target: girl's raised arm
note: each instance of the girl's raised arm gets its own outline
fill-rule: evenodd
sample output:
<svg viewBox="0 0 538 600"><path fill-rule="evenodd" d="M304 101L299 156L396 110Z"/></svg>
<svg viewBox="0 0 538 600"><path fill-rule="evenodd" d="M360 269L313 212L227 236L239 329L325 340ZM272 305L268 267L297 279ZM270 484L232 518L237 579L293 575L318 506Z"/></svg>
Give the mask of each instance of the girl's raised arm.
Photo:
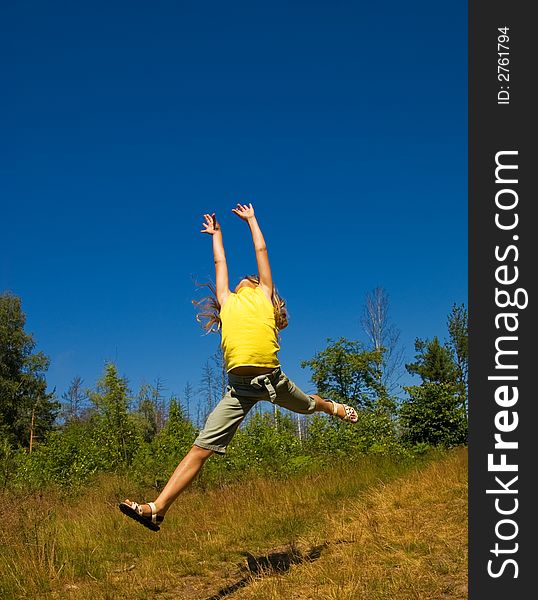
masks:
<svg viewBox="0 0 538 600"><path fill-rule="evenodd" d="M251 232L254 245L260 281L260 286L268 298L272 300L273 284L272 275L268 257L267 249L264 238L255 216L252 204L246 205L237 204L237 207L232 210L235 214L248 223Z"/></svg>
<svg viewBox="0 0 538 600"><path fill-rule="evenodd" d="M221 308L230 294L228 275L228 271L221 230L220 225L217 221L215 213L211 215L204 214L205 222L201 225L203 226L202 233L206 233L212 236L213 249L216 277L216 293L217 299Z"/></svg>

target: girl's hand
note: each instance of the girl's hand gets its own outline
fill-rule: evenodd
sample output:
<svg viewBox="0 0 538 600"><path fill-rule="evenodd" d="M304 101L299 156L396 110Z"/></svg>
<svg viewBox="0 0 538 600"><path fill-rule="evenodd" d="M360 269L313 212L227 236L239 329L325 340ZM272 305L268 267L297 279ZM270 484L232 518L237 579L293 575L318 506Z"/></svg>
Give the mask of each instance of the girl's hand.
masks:
<svg viewBox="0 0 538 600"><path fill-rule="evenodd" d="M232 209L232 213L233 212L243 220L247 221L249 219L254 217L254 209L252 204L246 205L242 205L238 203L236 208Z"/></svg>
<svg viewBox="0 0 538 600"><path fill-rule="evenodd" d="M202 224L203 228L200 232L214 235L218 231L220 231L220 225L217 221L215 212L212 215L204 214L205 222Z"/></svg>

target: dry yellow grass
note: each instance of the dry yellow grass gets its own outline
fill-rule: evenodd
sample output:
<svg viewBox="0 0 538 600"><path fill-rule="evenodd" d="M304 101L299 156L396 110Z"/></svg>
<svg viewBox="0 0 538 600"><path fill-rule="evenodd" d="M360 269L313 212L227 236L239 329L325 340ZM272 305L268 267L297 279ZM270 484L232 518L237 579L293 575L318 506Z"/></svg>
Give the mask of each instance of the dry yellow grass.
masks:
<svg viewBox="0 0 538 600"><path fill-rule="evenodd" d="M467 598L467 458L465 451L460 450L418 472L371 490L358 500L350 500L338 507L328 521L324 538L333 541L318 561L299 565L292 568L286 577L261 578L233 598L265 600L290 597L297 600L324 599L328 600L433 599L459 600Z"/></svg>
<svg viewBox="0 0 538 600"><path fill-rule="evenodd" d="M94 600L123 598L171 600L248 599L346 600L355 599L458 599L467 597L467 477L466 450L460 449L419 467L400 466L396 462L363 459L348 466L329 468L322 474L298 477L283 481L256 479L207 491L194 488L186 492L171 509L160 532L153 533L121 515L116 506L117 499L133 495L126 480L105 476L80 499L72 500L53 494L30 498L3 496L4 524L0 536L0 597L4 600L28 598L72 598Z"/></svg>

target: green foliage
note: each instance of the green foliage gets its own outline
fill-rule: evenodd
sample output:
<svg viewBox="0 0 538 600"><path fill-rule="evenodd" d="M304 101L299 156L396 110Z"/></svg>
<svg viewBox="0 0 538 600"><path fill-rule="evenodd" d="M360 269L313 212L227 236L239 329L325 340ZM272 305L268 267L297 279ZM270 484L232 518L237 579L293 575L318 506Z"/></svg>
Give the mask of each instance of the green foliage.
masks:
<svg viewBox="0 0 538 600"><path fill-rule="evenodd" d="M0 489L5 489L15 478L19 464L26 454L24 449L20 447L14 448L9 442L8 438L0 436Z"/></svg>
<svg viewBox="0 0 538 600"><path fill-rule="evenodd" d="M140 444L132 462L131 470L135 478L141 483L159 488L166 482L179 462L191 447L196 436L196 430L185 414L181 405L177 399L173 397L170 402L167 422L161 431L148 443Z"/></svg>
<svg viewBox="0 0 538 600"><path fill-rule="evenodd" d="M115 364L109 363L105 366L105 372L97 385L97 391L90 391L88 395L97 411L94 428L94 436L108 455L110 467L130 464L135 453L139 442L138 437L142 435L138 422L128 413L129 403L129 391L126 379L119 377Z"/></svg>
<svg viewBox="0 0 538 600"><path fill-rule="evenodd" d="M305 450L314 455L329 461L338 456L373 453L387 455L401 452L400 445L396 434L394 422L386 411L382 409L377 408L373 409L358 409L359 421L354 425L320 415L316 415L311 418L308 428L308 433L305 443Z"/></svg>
<svg viewBox="0 0 538 600"><path fill-rule="evenodd" d="M190 422L180 402L176 397L172 397L170 401L167 422L164 428L163 433L164 436L168 436L178 441L179 443L184 444L185 440L190 439L194 432L194 428Z"/></svg>
<svg viewBox="0 0 538 600"><path fill-rule="evenodd" d="M300 462L293 462L293 459L299 457L302 452L301 444L296 434L294 422L290 414L277 409L274 415L269 413L253 414L246 425L237 432L228 449L225 459L227 471L236 472L254 472L260 474L275 475L293 472L300 466Z"/></svg>
<svg viewBox="0 0 538 600"><path fill-rule="evenodd" d="M36 344L31 334L24 332L26 318L21 307L20 298L5 292L0 297L0 434L13 445L29 446L32 415L34 420L33 431L36 438L43 439L47 432L51 429L59 407L52 393L47 393L44 374L49 367L49 359L41 352L34 352Z"/></svg>
<svg viewBox="0 0 538 600"><path fill-rule="evenodd" d="M458 388L458 392L461 397L462 404L466 406L467 402L468 374L468 314L464 305L459 305L454 304L448 319L447 323L449 335L449 339L447 346L451 352L456 370L456 383Z"/></svg>
<svg viewBox="0 0 538 600"><path fill-rule="evenodd" d="M454 305L447 321L449 337L449 341L442 345L436 336L431 341L417 339L415 343L416 362L406 365L408 371L421 377L423 385L404 388L410 396L400 407L400 421L405 441L412 444L423 443L435 445L451 446L466 443L467 437L467 414L466 410L468 357L468 326L467 311L463 305Z"/></svg>
<svg viewBox="0 0 538 600"><path fill-rule="evenodd" d="M148 443L152 441L157 433L158 427L158 408L157 404L159 396L159 390L152 386L145 384L140 389L138 396L138 405L134 417L138 420L138 424L143 440Z"/></svg>
<svg viewBox="0 0 538 600"><path fill-rule="evenodd" d="M290 413L277 409L273 416L267 413L254 416L243 430L244 444L241 451L247 456L254 468L258 469L257 462L263 465L262 471L268 473L277 472L283 468L287 471L286 463L288 458L299 455L301 451L301 445L297 436L294 422Z"/></svg>
<svg viewBox="0 0 538 600"><path fill-rule="evenodd" d="M387 396L386 391L380 380L380 366L382 362L382 350L366 351L360 342L341 338L336 341L328 340L327 348L317 353L312 359L300 362L302 367L309 367L312 371L311 379L316 385L318 392L321 396L352 404L356 407L372 407L378 398Z"/></svg>
<svg viewBox="0 0 538 600"><path fill-rule="evenodd" d="M311 369L313 382L321 396L354 405L359 415L359 423L352 424L321 414L305 417L298 436L295 414L275 408L274 412L255 412L236 433L224 456L209 460L195 486L224 482L250 475L280 477L332 465L339 459L352 462L365 454L417 458L434 446L450 446L465 443L467 434L466 403L467 373L467 314L464 307L455 305L448 319L449 341L443 346L438 339L416 341L416 361L405 367L422 378L422 385L404 388L409 396L403 403L396 422L394 401L383 384L385 347L368 352L360 342L345 339L329 340L326 348L301 365ZM55 431L52 427L57 405L52 395L48 395L43 374L49 361L42 353L34 353L35 343L31 335L24 332L25 318L16 297L2 294L0 301L0 474L2 485L41 488L52 483L68 488L84 483L95 475L105 472L128 474L143 486L162 487L193 444L197 431L179 400L172 396L165 418L165 406L158 387L144 385L133 399L126 379L119 376L116 366L108 363L94 390L82 391L82 379L76 377L65 395L62 418ZM204 371L205 410L211 408L224 381L222 369L215 375L208 362ZM29 453L19 445L27 443L32 410L36 417L35 431L39 440ZM194 392L189 384L184 392L188 408ZM87 398L92 405L82 410Z"/></svg>
<svg viewBox="0 0 538 600"><path fill-rule="evenodd" d="M464 408L457 393L457 389L454 383L427 382L420 386L413 386L404 388L410 396L402 404L400 408L400 421L403 431L403 440L410 444L424 444L439 445L449 447L467 443L467 416Z"/></svg>
<svg viewBox="0 0 538 600"><path fill-rule="evenodd" d="M431 341L418 339L415 342L415 351L417 352L414 363L406 364L406 368L409 373L419 375L423 382L447 383L451 383L455 382L457 376L456 367L450 351L447 347L442 345L436 336Z"/></svg>
<svg viewBox="0 0 538 600"><path fill-rule="evenodd" d="M86 420L74 419L70 420L60 429L49 431L45 439L35 446L31 453L23 453L18 456L15 474L13 478L15 483L37 487L50 483L55 483L66 486L76 485L86 481L96 473L117 470L128 466L142 443L142 431L137 417L128 412L129 401L127 383L125 379L119 377L115 366L109 363L105 368L105 373L98 383L96 392L90 391L89 396L94 406L94 411Z"/></svg>
<svg viewBox="0 0 538 600"><path fill-rule="evenodd" d="M448 317L447 324L449 339L443 346L436 336L431 340L416 339L415 344L416 355L414 363L407 364L406 368L409 373L419 375L423 382L442 383L452 383L456 385L458 392L462 398L462 402L465 403L466 396L468 369L468 318L467 311L464 305L459 305L454 304Z"/></svg>
<svg viewBox="0 0 538 600"><path fill-rule="evenodd" d="M54 483L66 486L71 486L86 482L94 473L112 470L115 464L108 452L107 447L102 444L98 425L94 423L86 423L72 422L62 430L53 431L49 433L44 443L39 444L32 453L25 453L19 456L17 473L15 479L18 484L38 488L49 483Z"/></svg>

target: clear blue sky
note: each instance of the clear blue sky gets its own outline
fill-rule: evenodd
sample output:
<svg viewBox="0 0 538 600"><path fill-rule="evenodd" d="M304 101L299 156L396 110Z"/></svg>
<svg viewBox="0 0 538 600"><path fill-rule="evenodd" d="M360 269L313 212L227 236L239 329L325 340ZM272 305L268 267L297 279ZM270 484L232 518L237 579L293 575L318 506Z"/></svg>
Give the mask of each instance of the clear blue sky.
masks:
<svg viewBox="0 0 538 600"><path fill-rule="evenodd" d="M215 211L221 220L232 281L256 269L248 229L230 210L238 201L253 203L268 245L275 282L288 303L291 321L283 336L281 360L286 373L307 391L314 391L300 362L323 348L327 337L363 338L359 322L365 294L379 284L389 292L392 322L399 328L408 361L414 356L414 337L446 337L446 317L454 302L467 304L467 3L397 2L270 2L17 2L9 0L0 9L0 59L2 71L0 158L0 291L9 290L22 298L28 329L51 360L47 383L61 394L77 374L93 387L107 360L114 360L133 388L160 377L169 393L180 393L188 380L198 387L203 364L217 347L217 337L202 337L190 299L199 297L192 280L212 277L211 237L199 233L203 213Z"/></svg>

